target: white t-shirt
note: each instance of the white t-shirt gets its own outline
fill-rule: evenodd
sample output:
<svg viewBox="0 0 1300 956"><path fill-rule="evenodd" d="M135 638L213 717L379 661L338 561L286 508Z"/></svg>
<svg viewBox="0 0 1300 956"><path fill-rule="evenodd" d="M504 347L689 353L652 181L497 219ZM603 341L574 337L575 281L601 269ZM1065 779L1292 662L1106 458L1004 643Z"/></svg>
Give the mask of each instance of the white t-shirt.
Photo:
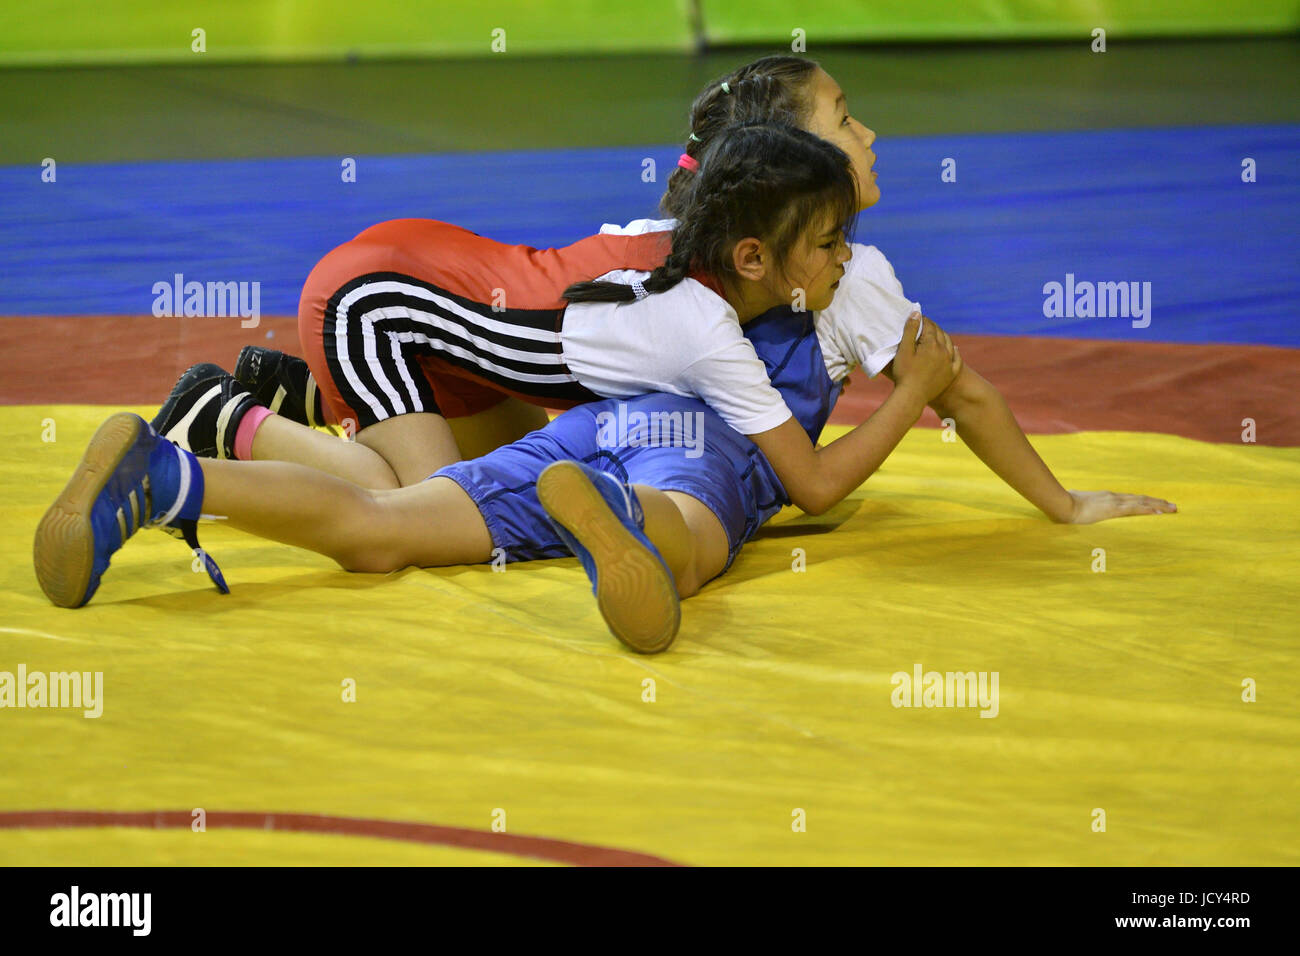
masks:
<svg viewBox="0 0 1300 956"><path fill-rule="evenodd" d="M701 398L739 433L751 435L774 428L793 416L778 391L770 383L764 365L745 336L733 309L720 297L694 279L686 279L671 289L631 303L574 303L567 306L561 333L565 362L581 384L602 397L629 397L652 390ZM877 247L856 243L830 307L813 315L825 366L832 381L839 382L860 365L873 378L895 357L909 313L923 310L919 302L908 300L890 262ZM641 219L624 226L605 224L601 234L632 234L673 229L676 220ZM600 278L630 284L650 273L621 269Z"/></svg>
<svg viewBox="0 0 1300 956"><path fill-rule="evenodd" d="M855 242L852 246L852 257L845 265L846 271L829 307L814 314L815 326L827 371L832 381L841 381L856 366L861 366L873 379L893 359L901 342L906 319L912 311L923 311L920 302L908 301L891 265L880 249Z"/></svg>
<svg viewBox="0 0 1300 956"><path fill-rule="evenodd" d="M656 391L700 398L737 432L750 436L775 428L793 416L779 392L770 384L764 364L743 332L735 310L721 297L694 279L687 278L668 290L636 301L613 303L571 303L566 307L560 335L565 363L581 384L601 397L628 397ZM673 220L638 220L625 227L606 225L601 233L632 234L673 228ZM619 270L599 277L603 280L628 284L648 277L649 272Z"/></svg>

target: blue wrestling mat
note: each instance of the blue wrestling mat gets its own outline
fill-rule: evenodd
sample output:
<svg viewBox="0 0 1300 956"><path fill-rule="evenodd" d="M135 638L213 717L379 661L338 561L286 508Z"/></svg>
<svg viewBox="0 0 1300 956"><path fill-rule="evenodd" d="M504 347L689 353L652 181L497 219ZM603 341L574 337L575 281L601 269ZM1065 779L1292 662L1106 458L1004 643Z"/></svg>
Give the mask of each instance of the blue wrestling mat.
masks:
<svg viewBox="0 0 1300 956"><path fill-rule="evenodd" d="M883 200L859 218L857 238L884 249L910 297L952 332L1197 343L1212 342L1300 346L1300 284L1294 235L1300 216L1300 126L1177 128L879 139L875 146ZM39 167L0 167L1 315L151 314L154 283L174 280L260 282L262 314L294 314L302 281L321 255L377 221L408 216L446 219L498 240L544 246L567 244L608 223L652 215L680 149L661 147L356 158L356 182L343 182L344 157L56 166L56 181L43 183ZM1049 282L1061 286L1061 309L1047 308ZM1256 182L1243 182L1243 162L1254 160ZM940 180L947 159L957 175L952 183Z"/></svg>

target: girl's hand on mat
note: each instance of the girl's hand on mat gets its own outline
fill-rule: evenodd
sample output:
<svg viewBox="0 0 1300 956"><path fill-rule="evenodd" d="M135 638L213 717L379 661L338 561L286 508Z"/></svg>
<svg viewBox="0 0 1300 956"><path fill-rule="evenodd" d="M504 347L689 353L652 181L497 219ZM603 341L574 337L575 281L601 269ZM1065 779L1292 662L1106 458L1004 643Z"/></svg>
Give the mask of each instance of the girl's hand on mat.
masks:
<svg viewBox="0 0 1300 956"><path fill-rule="evenodd" d="M1142 495L1116 493L1107 491L1071 491L1069 493L1074 502L1072 515L1063 523L1080 524L1089 524L1116 517L1132 515L1173 513L1177 511L1176 505L1166 500Z"/></svg>
<svg viewBox="0 0 1300 956"><path fill-rule="evenodd" d="M958 350L946 333L931 320L915 311L906 321L903 336L893 363L896 386L905 386L918 392L927 405L945 391L961 371L962 363Z"/></svg>

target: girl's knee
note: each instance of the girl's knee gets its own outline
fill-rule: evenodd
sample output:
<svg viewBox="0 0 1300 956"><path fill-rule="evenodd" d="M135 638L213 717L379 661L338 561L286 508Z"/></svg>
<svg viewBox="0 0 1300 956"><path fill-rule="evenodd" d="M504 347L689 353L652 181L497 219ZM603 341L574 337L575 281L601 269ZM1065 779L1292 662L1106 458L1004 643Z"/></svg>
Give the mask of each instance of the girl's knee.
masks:
<svg viewBox="0 0 1300 956"><path fill-rule="evenodd" d="M398 543L393 540L391 521L384 500L391 492L356 488L351 506L339 518L335 527L335 546L330 555L347 571L366 573L388 573L405 567L406 563Z"/></svg>
<svg viewBox="0 0 1300 956"><path fill-rule="evenodd" d="M394 552L381 548L359 546L354 548L346 548L334 556L336 560L344 570L356 573L367 573L384 574L403 569L407 564Z"/></svg>
<svg viewBox="0 0 1300 956"><path fill-rule="evenodd" d="M396 474L386 463L381 461L370 467L362 482L358 483L368 490L383 491L394 490L402 486Z"/></svg>
<svg viewBox="0 0 1300 956"><path fill-rule="evenodd" d="M692 566L676 576L675 581L679 598L685 599L695 595L702 585L698 575Z"/></svg>

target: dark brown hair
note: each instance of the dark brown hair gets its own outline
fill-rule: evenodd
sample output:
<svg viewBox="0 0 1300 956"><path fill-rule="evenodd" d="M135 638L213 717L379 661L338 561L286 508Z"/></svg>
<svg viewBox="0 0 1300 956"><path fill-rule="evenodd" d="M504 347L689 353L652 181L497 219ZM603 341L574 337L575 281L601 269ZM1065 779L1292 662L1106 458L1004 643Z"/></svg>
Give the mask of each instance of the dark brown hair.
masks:
<svg viewBox="0 0 1300 956"><path fill-rule="evenodd" d="M648 293L667 291L696 270L721 279L734 272L733 251L736 243L747 237L760 238L769 248L775 269L782 270L790 252L811 227L821 228L828 220L847 234L857 214L857 186L849 157L836 146L798 127L763 123L749 123L719 131L703 151L700 168L681 197L682 209L671 237L671 254L641 283ZM571 302L616 302L636 299L632 285L607 281L591 281L568 286L563 296Z"/></svg>
<svg viewBox="0 0 1300 956"><path fill-rule="evenodd" d="M743 123L766 122L803 127L811 110L810 82L819 65L814 61L790 55L774 55L761 58L745 65L709 84L695 99L690 109L690 133L684 147L687 155L698 160L709 143L725 128ZM661 210L671 218L680 218L684 205L684 197L695 174L678 166L672 173L660 203Z"/></svg>

